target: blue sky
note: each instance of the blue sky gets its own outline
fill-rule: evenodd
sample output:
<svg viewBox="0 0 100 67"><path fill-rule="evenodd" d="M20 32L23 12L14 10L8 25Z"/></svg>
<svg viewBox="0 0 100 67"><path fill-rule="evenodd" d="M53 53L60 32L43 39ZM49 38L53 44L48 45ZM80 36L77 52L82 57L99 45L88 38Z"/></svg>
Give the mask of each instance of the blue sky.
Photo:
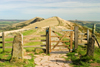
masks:
<svg viewBox="0 0 100 67"><path fill-rule="evenodd" d="M31 19L38 16L39 17L47 18L51 17L56 16L60 17L66 20L76 20L74 19L81 20L85 20L100 21L100 0L3 0L1 1L0 2L0 19Z"/></svg>

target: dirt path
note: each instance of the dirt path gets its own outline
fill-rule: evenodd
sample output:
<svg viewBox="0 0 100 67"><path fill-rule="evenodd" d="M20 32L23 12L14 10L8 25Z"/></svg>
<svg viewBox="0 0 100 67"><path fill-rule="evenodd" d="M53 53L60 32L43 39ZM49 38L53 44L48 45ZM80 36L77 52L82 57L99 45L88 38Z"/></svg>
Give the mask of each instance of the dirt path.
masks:
<svg viewBox="0 0 100 67"><path fill-rule="evenodd" d="M46 55L35 55L36 59L35 57L34 61L36 65L35 67L70 67L69 64L73 62L69 61L67 61L63 58L67 58L66 54L51 54L50 56Z"/></svg>

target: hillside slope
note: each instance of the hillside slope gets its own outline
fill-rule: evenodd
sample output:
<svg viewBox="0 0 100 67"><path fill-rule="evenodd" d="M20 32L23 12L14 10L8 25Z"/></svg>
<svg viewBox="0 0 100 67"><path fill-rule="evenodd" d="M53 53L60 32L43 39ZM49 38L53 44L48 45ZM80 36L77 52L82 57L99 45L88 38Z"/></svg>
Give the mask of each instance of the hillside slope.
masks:
<svg viewBox="0 0 100 67"><path fill-rule="evenodd" d="M23 29L31 29L37 27L41 28L45 28L50 26L63 29L70 29L72 26L74 29L74 26L78 26L80 31L84 30L83 31L83 32L87 30L87 28L75 23L68 21L65 20L59 17L55 16L56 17L51 17L46 19L38 17L36 17L32 19L22 22L14 24L13 25L6 28L4 29L10 30Z"/></svg>
<svg viewBox="0 0 100 67"><path fill-rule="evenodd" d="M39 22L33 23L29 25L24 27L24 29L27 28L33 28L38 27L42 27L55 26L63 26L69 28L69 27L74 25L74 23L67 21L58 17L52 17L50 18L49 18Z"/></svg>
<svg viewBox="0 0 100 67"><path fill-rule="evenodd" d="M15 29L13 30L18 29L24 28L23 27L33 23L38 22L44 20L44 18L39 17L35 17L35 18L22 22L17 23L12 25L5 28L3 29L8 30L12 30Z"/></svg>
<svg viewBox="0 0 100 67"><path fill-rule="evenodd" d="M96 29L97 33L100 33L100 21L86 21L74 20L68 20L71 22L79 24L85 27L91 28L92 30L93 24L96 24Z"/></svg>
<svg viewBox="0 0 100 67"><path fill-rule="evenodd" d="M45 28L50 26L53 27L64 29L70 29L72 26L74 29L74 26L78 26L80 31L82 31L86 32L87 30L87 28L75 23L65 20L59 17L55 17L57 16L53 17L43 20L39 22L33 23L27 26L23 27L23 29L25 29L29 28L27 29L31 28L29 29L37 27L41 28Z"/></svg>

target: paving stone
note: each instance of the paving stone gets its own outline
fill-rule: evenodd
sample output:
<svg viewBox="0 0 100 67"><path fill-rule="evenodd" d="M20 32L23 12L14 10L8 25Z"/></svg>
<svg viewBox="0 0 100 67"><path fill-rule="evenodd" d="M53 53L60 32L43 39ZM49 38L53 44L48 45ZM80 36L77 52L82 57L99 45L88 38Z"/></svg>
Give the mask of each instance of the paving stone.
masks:
<svg viewBox="0 0 100 67"><path fill-rule="evenodd" d="M60 56L56 54L53 55L51 55L51 57L58 58Z"/></svg>
<svg viewBox="0 0 100 67"><path fill-rule="evenodd" d="M50 67L48 66L43 66L46 67Z"/></svg>
<svg viewBox="0 0 100 67"><path fill-rule="evenodd" d="M51 63L47 66L54 67L55 65L55 63Z"/></svg>
<svg viewBox="0 0 100 67"><path fill-rule="evenodd" d="M42 60L44 58L40 56L41 57L36 57Z"/></svg>
<svg viewBox="0 0 100 67"><path fill-rule="evenodd" d="M41 59L39 58L35 58L34 61L36 62L40 62Z"/></svg>
<svg viewBox="0 0 100 67"><path fill-rule="evenodd" d="M56 60L49 60L53 63L56 63Z"/></svg>
<svg viewBox="0 0 100 67"><path fill-rule="evenodd" d="M35 62L36 65L41 65L41 63L39 62Z"/></svg>
<svg viewBox="0 0 100 67"><path fill-rule="evenodd" d="M41 55L36 58L35 61L36 64L41 67L41 66L44 67L69 67L69 65L67 64L71 63L71 61L67 61L63 58L61 57L63 56L67 57L66 54L50 54L52 55L48 56Z"/></svg>
<svg viewBox="0 0 100 67"><path fill-rule="evenodd" d="M55 58L58 62L62 61L66 61L65 60L64 58Z"/></svg>
<svg viewBox="0 0 100 67"><path fill-rule="evenodd" d="M46 63L54 63L54 62L51 61L47 61ZM55 63L56 63L56 62Z"/></svg>
<svg viewBox="0 0 100 67"><path fill-rule="evenodd" d="M40 55L33 55L36 57L40 57Z"/></svg>
<svg viewBox="0 0 100 67"><path fill-rule="evenodd" d="M50 64L48 63L43 63L42 66L48 66Z"/></svg>
<svg viewBox="0 0 100 67"><path fill-rule="evenodd" d="M39 65L35 66L36 67L44 67L42 66L37 66Z"/></svg>
<svg viewBox="0 0 100 67"><path fill-rule="evenodd" d="M52 60L57 60L53 57L49 57L50 62Z"/></svg>
<svg viewBox="0 0 100 67"><path fill-rule="evenodd" d="M58 65L63 66L65 64L63 63L57 62Z"/></svg>
<svg viewBox="0 0 100 67"><path fill-rule="evenodd" d="M41 60L40 62L41 64L46 62L47 61L49 60Z"/></svg>
<svg viewBox="0 0 100 67"><path fill-rule="evenodd" d="M49 56L45 56L42 58L49 58Z"/></svg>
<svg viewBox="0 0 100 67"><path fill-rule="evenodd" d="M52 67L63 67L59 65L57 65L59 64L54 64L54 66Z"/></svg>
<svg viewBox="0 0 100 67"><path fill-rule="evenodd" d="M67 64L64 64L65 67L71 67Z"/></svg>
<svg viewBox="0 0 100 67"><path fill-rule="evenodd" d="M62 67L64 66L54 65L54 67Z"/></svg>
<svg viewBox="0 0 100 67"><path fill-rule="evenodd" d="M49 60L49 56L45 56L41 59L44 60L48 61Z"/></svg>

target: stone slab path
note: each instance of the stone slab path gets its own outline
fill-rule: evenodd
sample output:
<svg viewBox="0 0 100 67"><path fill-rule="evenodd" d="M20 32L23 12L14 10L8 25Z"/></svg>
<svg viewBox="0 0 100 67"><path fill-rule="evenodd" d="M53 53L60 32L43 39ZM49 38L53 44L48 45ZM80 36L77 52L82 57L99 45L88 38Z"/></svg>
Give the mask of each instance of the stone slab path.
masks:
<svg viewBox="0 0 100 67"><path fill-rule="evenodd" d="M35 55L36 59L35 57L34 61L36 65L35 67L70 67L69 64L73 62L69 61L66 61L65 58L67 58L66 54L51 54L50 56L46 55Z"/></svg>

